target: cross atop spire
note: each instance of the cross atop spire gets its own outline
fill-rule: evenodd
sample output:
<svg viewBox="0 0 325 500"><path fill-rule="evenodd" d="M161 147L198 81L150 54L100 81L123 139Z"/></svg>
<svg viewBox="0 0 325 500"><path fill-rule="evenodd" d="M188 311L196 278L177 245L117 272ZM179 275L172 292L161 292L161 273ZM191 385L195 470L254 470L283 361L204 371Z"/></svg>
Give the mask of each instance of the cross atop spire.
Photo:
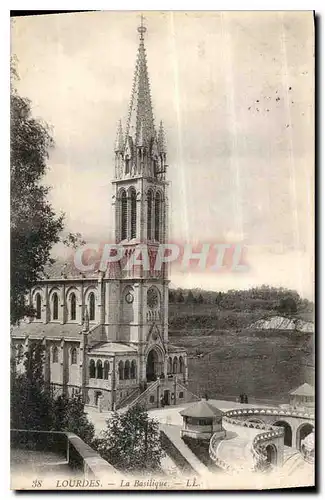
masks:
<svg viewBox="0 0 325 500"><path fill-rule="evenodd" d="M143 41L144 39L144 34L147 30L145 26L144 25L144 19L145 19L143 15L141 13L141 24L137 29L140 35L140 41Z"/></svg>

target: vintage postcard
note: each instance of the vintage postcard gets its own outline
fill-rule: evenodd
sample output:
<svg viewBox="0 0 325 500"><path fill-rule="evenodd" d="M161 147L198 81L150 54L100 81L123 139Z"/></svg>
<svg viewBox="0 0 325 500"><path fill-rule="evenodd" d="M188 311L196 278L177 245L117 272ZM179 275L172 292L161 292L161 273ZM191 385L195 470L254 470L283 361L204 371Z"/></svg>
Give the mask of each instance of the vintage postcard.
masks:
<svg viewBox="0 0 325 500"><path fill-rule="evenodd" d="M315 424L314 293L314 72L315 22L313 11L96 11L14 17L11 21L11 305L10 321L11 369L11 489L18 490L199 490L273 489L314 485Z"/></svg>

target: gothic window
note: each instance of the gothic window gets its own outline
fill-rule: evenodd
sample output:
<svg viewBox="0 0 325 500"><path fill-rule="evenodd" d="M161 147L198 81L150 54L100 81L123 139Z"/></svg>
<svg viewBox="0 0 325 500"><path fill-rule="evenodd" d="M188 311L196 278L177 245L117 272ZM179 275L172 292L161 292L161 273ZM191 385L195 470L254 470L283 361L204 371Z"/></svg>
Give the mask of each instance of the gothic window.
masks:
<svg viewBox="0 0 325 500"><path fill-rule="evenodd" d="M106 379L108 379L109 371L109 363L110 362L106 361L104 363L104 379L108 380Z"/></svg>
<svg viewBox="0 0 325 500"><path fill-rule="evenodd" d="M125 380L130 379L130 363L128 359L125 363L124 368L124 378Z"/></svg>
<svg viewBox="0 0 325 500"><path fill-rule="evenodd" d="M58 348L57 346L53 346L52 353L52 362L54 363L58 363Z"/></svg>
<svg viewBox="0 0 325 500"><path fill-rule="evenodd" d="M177 357L174 357L173 362L173 373L176 374L177 374L178 370L178 361Z"/></svg>
<svg viewBox="0 0 325 500"><path fill-rule="evenodd" d="M103 370L102 361L100 360L98 360L96 364L97 374L97 379L103 379Z"/></svg>
<svg viewBox="0 0 325 500"><path fill-rule="evenodd" d="M131 368L130 375L131 379L136 379L136 361L134 360L132 360L131 364Z"/></svg>
<svg viewBox="0 0 325 500"><path fill-rule="evenodd" d="M168 359L168 372L170 375L173 371L172 363L172 359L170 356Z"/></svg>
<svg viewBox="0 0 325 500"><path fill-rule="evenodd" d="M89 377L91 378L95 378L96 372L95 365L95 361L92 359L91 358L89 365Z"/></svg>
<svg viewBox="0 0 325 500"><path fill-rule="evenodd" d="M137 209L136 192L133 190L132 189L131 196L131 239L135 238L136 236L136 231L137 213Z"/></svg>
<svg viewBox="0 0 325 500"><path fill-rule="evenodd" d="M36 319L41 319L41 298L40 293L37 293L35 298L36 304Z"/></svg>
<svg viewBox="0 0 325 500"><path fill-rule="evenodd" d="M75 293L72 293L70 296L70 318L72 321L76 320L76 297Z"/></svg>
<svg viewBox="0 0 325 500"><path fill-rule="evenodd" d="M147 239L150 240L151 240L152 236L152 192L150 191L148 192L147 201Z"/></svg>
<svg viewBox="0 0 325 500"><path fill-rule="evenodd" d="M89 319L90 321L94 321L95 319L95 296L93 292L92 291L89 295Z"/></svg>
<svg viewBox="0 0 325 500"><path fill-rule="evenodd" d="M52 319L54 320L58 320L58 294L55 292L52 297Z"/></svg>
<svg viewBox="0 0 325 500"><path fill-rule="evenodd" d="M124 376L124 365L122 359L119 363L118 367L119 375L119 379L122 380L123 380Z"/></svg>
<svg viewBox="0 0 325 500"><path fill-rule="evenodd" d="M130 158L125 158L125 173L128 174L130 173Z"/></svg>
<svg viewBox="0 0 325 500"><path fill-rule="evenodd" d="M155 200L155 240L158 241L160 240L160 221L161 201L161 197L159 191L156 195Z"/></svg>
<svg viewBox="0 0 325 500"><path fill-rule="evenodd" d="M156 309L159 304L159 295L157 289L154 287L150 287L147 293L147 304L150 309Z"/></svg>
<svg viewBox="0 0 325 500"><path fill-rule="evenodd" d="M76 348L72 348L71 351L71 365L76 364L77 364L77 350Z"/></svg>
<svg viewBox="0 0 325 500"><path fill-rule="evenodd" d="M126 192L124 191L122 192L121 201L121 239L123 240L127 239L127 199Z"/></svg>
<svg viewBox="0 0 325 500"><path fill-rule="evenodd" d="M182 373L184 372L184 361L182 356L180 356L179 361L179 372Z"/></svg>

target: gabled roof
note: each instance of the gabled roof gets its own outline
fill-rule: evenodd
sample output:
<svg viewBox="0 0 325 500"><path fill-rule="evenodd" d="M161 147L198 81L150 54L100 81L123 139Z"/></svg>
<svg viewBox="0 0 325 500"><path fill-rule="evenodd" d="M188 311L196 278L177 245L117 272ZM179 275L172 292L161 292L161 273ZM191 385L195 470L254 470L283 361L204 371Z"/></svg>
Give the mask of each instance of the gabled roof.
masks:
<svg viewBox="0 0 325 500"><path fill-rule="evenodd" d="M217 416L222 416L223 412L210 404L206 400L202 400L194 403L180 412L180 415L184 416L200 418L211 418Z"/></svg>
<svg viewBox="0 0 325 500"><path fill-rule="evenodd" d="M20 324L12 327L11 332L12 337L29 336L40 338L46 337L51 338L74 338L81 339L81 334L83 327L82 325L74 323L68 323L64 324L56 323L47 323L47 324L35 321L30 322L30 323L21 320Z"/></svg>
<svg viewBox="0 0 325 500"><path fill-rule="evenodd" d="M315 394L314 387L313 387L307 383L304 383L296 389L292 391L289 393L290 395L309 396L314 396Z"/></svg>
<svg viewBox="0 0 325 500"><path fill-rule="evenodd" d="M98 344L91 348L90 347L89 353L92 354L111 354L115 353L119 354L130 353L135 353L138 351L135 347L128 345L120 343L112 342L106 342L99 345Z"/></svg>

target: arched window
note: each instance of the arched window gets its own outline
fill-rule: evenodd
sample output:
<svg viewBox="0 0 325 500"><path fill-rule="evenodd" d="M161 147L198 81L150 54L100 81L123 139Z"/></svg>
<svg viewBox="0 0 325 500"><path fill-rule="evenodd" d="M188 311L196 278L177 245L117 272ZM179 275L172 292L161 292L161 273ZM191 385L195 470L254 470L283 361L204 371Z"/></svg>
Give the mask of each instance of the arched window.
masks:
<svg viewBox="0 0 325 500"><path fill-rule="evenodd" d="M178 370L178 361L177 357L174 357L173 362L173 373L176 374L177 374Z"/></svg>
<svg viewBox="0 0 325 500"><path fill-rule="evenodd" d="M95 378L96 375L95 362L93 359L91 359L89 365L89 377L91 378Z"/></svg>
<svg viewBox="0 0 325 500"><path fill-rule="evenodd" d="M123 380L124 376L124 364L122 360L119 363L118 367L119 375L119 379L122 380Z"/></svg>
<svg viewBox="0 0 325 500"><path fill-rule="evenodd" d="M109 363L110 362L106 361L104 363L104 379L108 379L109 371Z"/></svg>
<svg viewBox="0 0 325 500"><path fill-rule="evenodd" d="M103 379L103 369L102 362L101 360L97 360L96 367L97 375L97 379Z"/></svg>
<svg viewBox="0 0 325 500"><path fill-rule="evenodd" d="M132 190L131 195L131 239L136 238L136 233L137 215L137 205L136 194L135 190Z"/></svg>
<svg viewBox="0 0 325 500"><path fill-rule="evenodd" d="M121 197L121 240L123 240L127 239L127 198L126 193L124 190Z"/></svg>
<svg viewBox="0 0 325 500"><path fill-rule="evenodd" d="M170 356L168 359L168 373L171 374L173 372L172 359Z"/></svg>
<svg viewBox="0 0 325 500"><path fill-rule="evenodd" d="M70 318L72 321L76 320L76 297L75 293L71 293L70 298Z"/></svg>
<svg viewBox="0 0 325 500"><path fill-rule="evenodd" d="M54 363L58 363L58 348L57 346L53 346L52 353L52 362Z"/></svg>
<svg viewBox="0 0 325 500"><path fill-rule="evenodd" d="M125 363L124 368L124 379L130 379L130 363L128 359Z"/></svg>
<svg viewBox="0 0 325 500"><path fill-rule="evenodd" d="M147 239L150 240L152 239L152 192L150 191L148 192L147 201Z"/></svg>
<svg viewBox="0 0 325 500"><path fill-rule="evenodd" d="M37 293L35 297L36 307L36 319L41 319L41 297L40 293Z"/></svg>
<svg viewBox="0 0 325 500"><path fill-rule="evenodd" d="M71 365L73 364L77 364L77 350L76 348L72 348L71 351Z"/></svg>
<svg viewBox="0 0 325 500"><path fill-rule="evenodd" d="M180 356L179 359L179 372L182 374L184 371L184 361L182 356Z"/></svg>
<svg viewBox="0 0 325 500"><path fill-rule="evenodd" d="M54 320L58 320L58 294L55 292L52 297L52 319Z"/></svg>
<svg viewBox="0 0 325 500"><path fill-rule="evenodd" d="M159 192L156 193L155 202L155 240L158 241L160 240L160 221L161 201L161 197Z"/></svg>
<svg viewBox="0 0 325 500"><path fill-rule="evenodd" d="M134 360L132 360L131 365L130 375L131 379L136 379L136 361Z"/></svg>
<svg viewBox="0 0 325 500"><path fill-rule="evenodd" d="M94 321L95 319L95 295L92 291L89 295L89 319L90 321Z"/></svg>

